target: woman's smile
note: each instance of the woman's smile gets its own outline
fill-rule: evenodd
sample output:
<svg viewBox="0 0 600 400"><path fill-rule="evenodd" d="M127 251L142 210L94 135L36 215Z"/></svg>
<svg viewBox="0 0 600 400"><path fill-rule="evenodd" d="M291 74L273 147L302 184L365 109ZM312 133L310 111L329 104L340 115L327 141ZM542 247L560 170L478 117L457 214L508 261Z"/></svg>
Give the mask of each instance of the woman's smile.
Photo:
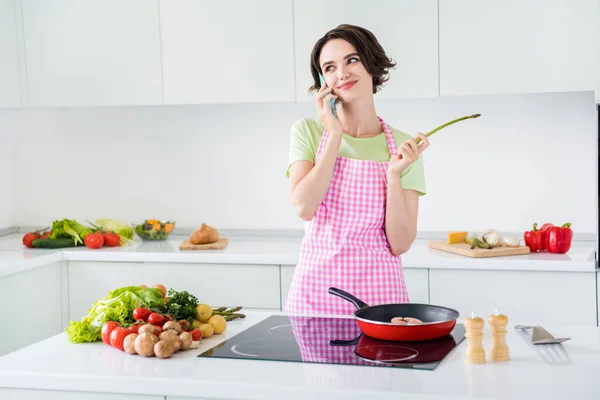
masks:
<svg viewBox="0 0 600 400"><path fill-rule="evenodd" d="M357 80L353 80L355 81L350 81L343 84L339 86L338 87L339 90L348 90L350 89L356 84Z"/></svg>

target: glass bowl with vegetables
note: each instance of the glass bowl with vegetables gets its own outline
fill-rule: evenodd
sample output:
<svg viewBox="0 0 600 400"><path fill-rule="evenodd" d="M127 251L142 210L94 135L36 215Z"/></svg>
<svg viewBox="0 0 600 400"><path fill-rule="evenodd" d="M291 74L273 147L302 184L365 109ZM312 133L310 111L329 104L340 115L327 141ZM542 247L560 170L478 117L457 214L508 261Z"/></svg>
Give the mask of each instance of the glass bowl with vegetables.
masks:
<svg viewBox="0 0 600 400"><path fill-rule="evenodd" d="M154 219L148 219L139 224L132 224L134 230L137 235L143 240L153 241L160 240L166 240L172 232L175 226L175 221L165 221Z"/></svg>

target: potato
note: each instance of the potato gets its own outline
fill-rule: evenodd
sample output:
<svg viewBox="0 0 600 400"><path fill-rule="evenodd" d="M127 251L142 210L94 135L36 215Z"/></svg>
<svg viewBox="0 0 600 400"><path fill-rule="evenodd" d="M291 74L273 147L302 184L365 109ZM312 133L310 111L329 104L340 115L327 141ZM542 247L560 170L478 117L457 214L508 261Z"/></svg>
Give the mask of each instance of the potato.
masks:
<svg viewBox="0 0 600 400"><path fill-rule="evenodd" d="M176 331L177 333L178 334L182 332L182 328L180 324L174 321L169 321L165 323L163 327L163 331L172 330Z"/></svg>
<svg viewBox="0 0 600 400"><path fill-rule="evenodd" d="M147 357L150 357L154 355L154 348L155 344L159 341L158 337L151 333L143 333L138 335L134 342L134 347L137 354Z"/></svg>
<svg viewBox="0 0 600 400"><path fill-rule="evenodd" d="M214 328L211 324L207 323L203 324L201 324L198 329L202 332L202 338L206 338L211 337L214 333Z"/></svg>
<svg viewBox="0 0 600 400"><path fill-rule="evenodd" d="M226 321L224 317L220 315L214 315L209 319L208 323L213 326L215 334L219 334L223 333L226 329L226 325L227 325Z"/></svg>
<svg viewBox="0 0 600 400"><path fill-rule="evenodd" d="M179 336L179 338L181 342L181 350L187 350L190 348L192 341L192 337L190 333L188 332L182 332Z"/></svg>
<svg viewBox="0 0 600 400"><path fill-rule="evenodd" d="M155 344L153 349L155 354L157 357L162 359L171 357L175 351L173 345L172 345L170 340L161 340L156 343Z"/></svg>
<svg viewBox="0 0 600 400"><path fill-rule="evenodd" d="M159 340L165 340L170 337L176 338L178 335L176 331L171 329L172 330L167 330L160 333L159 338Z"/></svg>
<svg viewBox="0 0 600 400"><path fill-rule="evenodd" d="M123 343L124 350L129 354L137 354L136 350L135 349L135 341L138 336L139 335L134 333L126 336Z"/></svg>
<svg viewBox="0 0 600 400"><path fill-rule="evenodd" d="M157 329L154 325L148 324L141 326L138 331L139 334L145 333L149 333L154 335L156 334L158 330Z"/></svg>

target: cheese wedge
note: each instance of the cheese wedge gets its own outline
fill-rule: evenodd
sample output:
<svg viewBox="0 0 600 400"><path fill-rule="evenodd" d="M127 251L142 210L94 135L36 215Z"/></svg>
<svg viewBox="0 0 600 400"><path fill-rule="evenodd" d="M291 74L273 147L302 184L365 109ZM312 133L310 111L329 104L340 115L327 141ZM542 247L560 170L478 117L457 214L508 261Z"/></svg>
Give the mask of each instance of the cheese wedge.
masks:
<svg viewBox="0 0 600 400"><path fill-rule="evenodd" d="M448 244L464 243L468 235L468 232L464 231L456 231L452 232L448 232Z"/></svg>

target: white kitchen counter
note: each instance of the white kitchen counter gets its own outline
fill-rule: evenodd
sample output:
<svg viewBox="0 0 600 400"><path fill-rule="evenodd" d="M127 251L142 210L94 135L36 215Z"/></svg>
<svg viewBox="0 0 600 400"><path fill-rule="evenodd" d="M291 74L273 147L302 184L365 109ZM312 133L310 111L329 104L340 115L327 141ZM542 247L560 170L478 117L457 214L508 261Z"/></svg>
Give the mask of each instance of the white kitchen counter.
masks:
<svg viewBox="0 0 600 400"><path fill-rule="evenodd" d="M0 358L0 388L112 393L167 396L167 400L177 397L220 399L363 399L367 398L386 399L414 398L423 399L565 399L597 399L600 392L600 329L591 327L545 326L555 336L567 336L573 339L560 345L533 346L528 342L526 333L519 333L509 325L507 339L512 359L506 362L472 366L464 362L465 340L434 371L360 366L202 358L195 356L274 313L247 311L247 319L230 322L226 333L202 340L200 348L175 354L172 358L163 360L129 355L101 343L83 344L70 344L63 333ZM0 398L20 399L15 395L20 392L0 390ZM486 324L483 348L489 349L490 335Z"/></svg>
<svg viewBox="0 0 600 400"><path fill-rule="evenodd" d="M175 237L168 241L144 242L137 239L131 246L93 250L83 247L52 250L24 248L21 242L22 234L12 234L0 238L0 276L6 275L62 260L73 261L188 263L283 265L295 265L297 262L301 238L268 238L230 237L228 246L225 250L179 251L179 245L185 237ZM423 269L460 269L493 270L538 271L592 272L596 271L596 252L593 242L574 242L568 254L535 253L519 256L484 258L471 258L431 249L427 245L428 240L416 240L409 252L403 255L403 264L406 268Z"/></svg>

